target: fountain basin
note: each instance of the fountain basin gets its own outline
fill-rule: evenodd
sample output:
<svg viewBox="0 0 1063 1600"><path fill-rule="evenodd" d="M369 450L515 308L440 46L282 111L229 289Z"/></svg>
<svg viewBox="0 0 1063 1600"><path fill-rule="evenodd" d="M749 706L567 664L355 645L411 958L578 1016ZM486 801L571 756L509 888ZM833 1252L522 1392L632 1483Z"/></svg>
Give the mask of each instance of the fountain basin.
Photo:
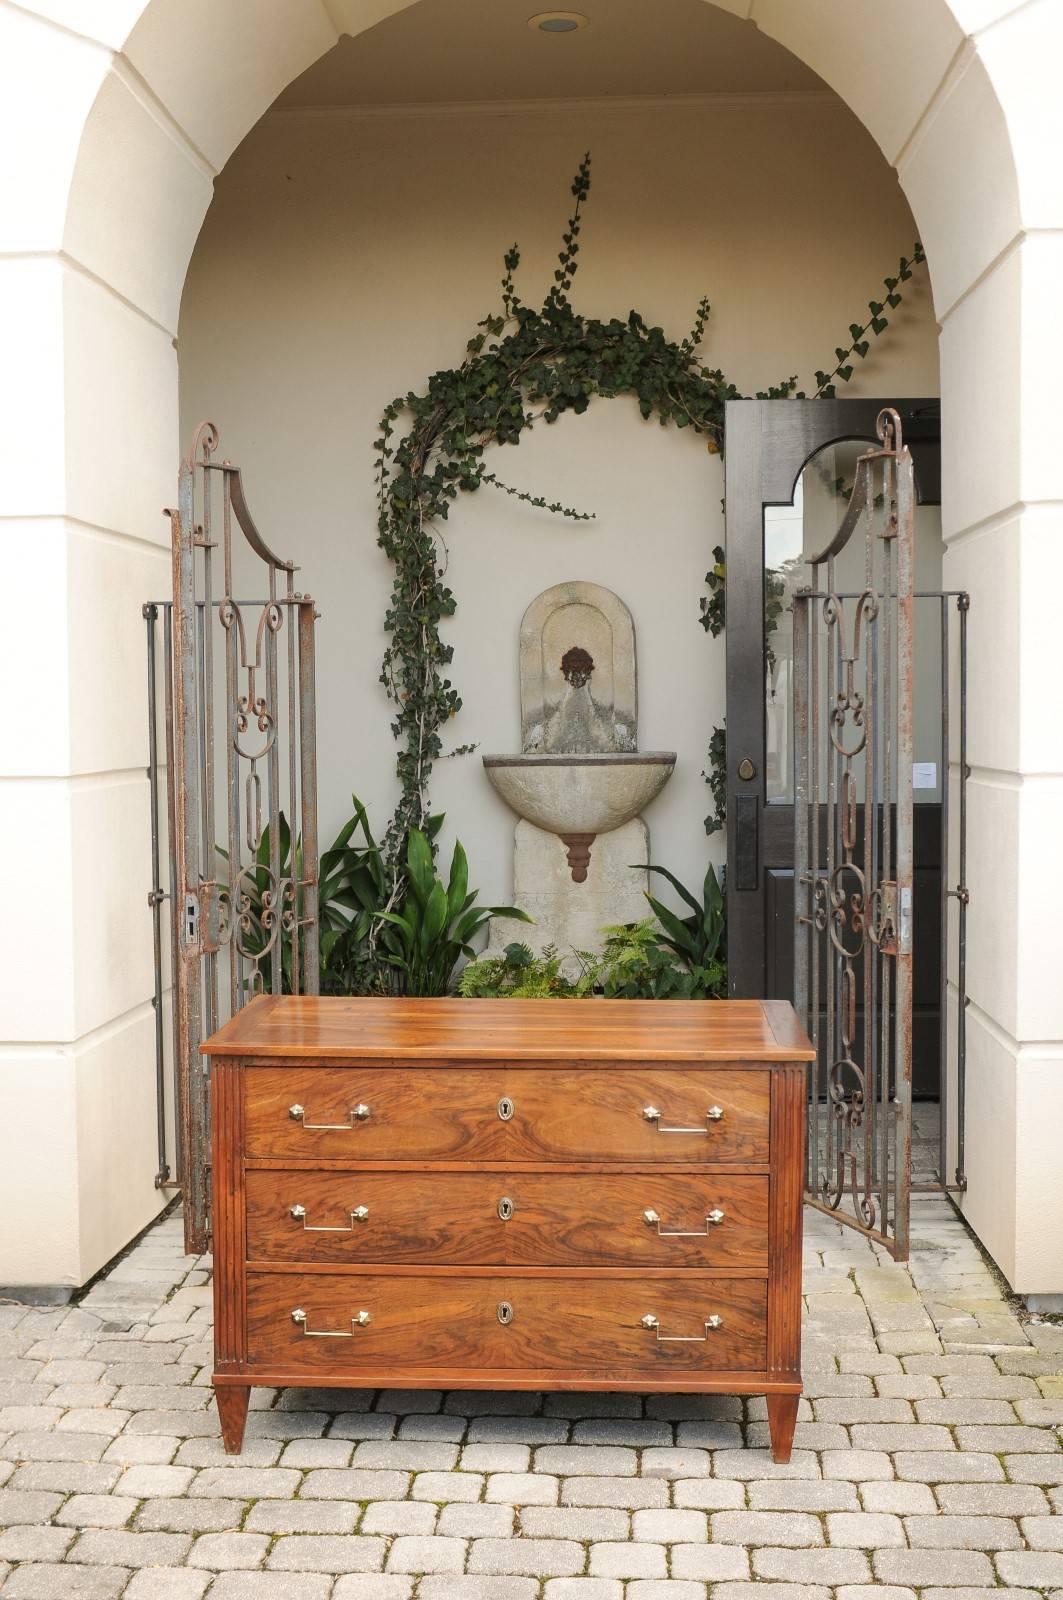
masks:
<svg viewBox="0 0 1063 1600"><path fill-rule="evenodd" d="M591 754L533 753L518 755L483 755L483 763L493 787L519 816L543 830L565 838L572 835L589 836L610 832L636 817L658 794L672 774L676 760L676 752L635 752Z"/></svg>

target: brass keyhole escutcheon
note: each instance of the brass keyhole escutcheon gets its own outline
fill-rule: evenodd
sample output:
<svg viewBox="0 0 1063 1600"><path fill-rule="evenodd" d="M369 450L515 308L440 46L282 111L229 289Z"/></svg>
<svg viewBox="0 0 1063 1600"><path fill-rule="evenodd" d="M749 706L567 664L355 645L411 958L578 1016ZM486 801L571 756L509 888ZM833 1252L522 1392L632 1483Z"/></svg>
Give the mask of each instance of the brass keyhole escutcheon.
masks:
<svg viewBox="0 0 1063 1600"><path fill-rule="evenodd" d="M756 767L750 758L746 757L740 763L738 767L738 776L742 781L747 782L752 781L756 775Z"/></svg>
<svg viewBox="0 0 1063 1600"><path fill-rule="evenodd" d="M499 1099L497 1106L497 1112L500 1119L504 1121L510 1121L514 1114L514 1102L508 1097L503 1097Z"/></svg>
<svg viewBox="0 0 1063 1600"><path fill-rule="evenodd" d="M500 1301L497 1306L497 1317L500 1324L507 1325L513 1320L514 1313L512 1304L507 1301Z"/></svg>
<svg viewBox="0 0 1063 1600"><path fill-rule="evenodd" d="M503 1222L507 1222L513 1217L515 1209L514 1201L507 1196L502 1196L497 1203L497 1213L499 1217Z"/></svg>

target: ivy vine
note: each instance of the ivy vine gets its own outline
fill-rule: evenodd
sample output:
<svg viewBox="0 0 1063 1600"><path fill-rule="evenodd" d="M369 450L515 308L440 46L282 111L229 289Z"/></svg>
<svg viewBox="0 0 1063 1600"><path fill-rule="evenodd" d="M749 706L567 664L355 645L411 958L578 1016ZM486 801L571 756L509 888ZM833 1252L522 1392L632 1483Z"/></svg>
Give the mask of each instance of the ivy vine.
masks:
<svg viewBox="0 0 1063 1600"><path fill-rule="evenodd" d="M582 414L596 397L634 396L643 417L701 434L712 453L723 449L725 406L741 394L720 370L705 365L699 352L711 312L708 299L701 299L689 333L676 343L636 312L606 321L580 315L569 300L581 246L582 211L591 187L591 158L586 154L570 187L575 200L548 294L538 309L523 303L515 282L521 254L515 243L504 257L500 311L482 319L459 367L434 373L423 391L399 395L385 408L374 447L379 543L395 567L385 624L388 640L379 677L395 709L391 726L399 747L397 760L400 794L384 843L396 884L408 829L422 825L429 814L429 784L434 762L444 754L443 731L461 708L461 697L447 673L454 653L440 631L457 606L447 582L446 521L458 494L488 487L570 520L587 520L592 513L510 487L486 463L489 446L514 445L537 423L553 424L567 410ZM871 321L850 326L851 346L838 349L835 369L816 373L817 395L827 396L851 376L853 356L862 358L887 322L884 303L870 302ZM898 286L922 257L920 247L885 286L888 306L899 304ZM758 398L805 397L793 376L759 394ZM722 573L701 620L723 618ZM473 746L461 745L446 754L467 753Z"/></svg>

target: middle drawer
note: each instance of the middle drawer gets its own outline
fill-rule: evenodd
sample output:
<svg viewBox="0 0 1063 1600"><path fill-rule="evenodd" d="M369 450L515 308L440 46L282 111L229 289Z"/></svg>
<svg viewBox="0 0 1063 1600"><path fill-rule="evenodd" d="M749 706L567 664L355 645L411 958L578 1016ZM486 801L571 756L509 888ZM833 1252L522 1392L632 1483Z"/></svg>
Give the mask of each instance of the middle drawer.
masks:
<svg viewBox="0 0 1063 1600"><path fill-rule="evenodd" d="M252 1261L314 1261L336 1263L531 1265L626 1265L767 1268L768 1178L762 1175L650 1172L643 1173L350 1171L251 1169L246 1174L247 1254Z"/></svg>

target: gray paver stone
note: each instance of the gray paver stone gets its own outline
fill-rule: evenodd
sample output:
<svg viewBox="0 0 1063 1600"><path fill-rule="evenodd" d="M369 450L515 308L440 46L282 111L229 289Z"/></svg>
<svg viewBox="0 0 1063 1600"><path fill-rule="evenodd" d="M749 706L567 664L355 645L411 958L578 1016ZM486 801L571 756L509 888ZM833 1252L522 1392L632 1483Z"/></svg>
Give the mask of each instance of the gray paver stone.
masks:
<svg viewBox="0 0 1063 1600"><path fill-rule="evenodd" d="M199 1472L188 1490L188 1496L207 1498L288 1498L294 1494L300 1482L301 1474L294 1469L268 1468L263 1469L232 1467L228 1468L208 1468Z"/></svg>
<svg viewBox="0 0 1063 1600"><path fill-rule="evenodd" d="M134 1526L136 1530L205 1533L237 1529L243 1520L245 1503L242 1499L206 1498L157 1498L144 1501L136 1515Z"/></svg>
<svg viewBox="0 0 1063 1600"><path fill-rule="evenodd" d="M870 1579L871 1574L867 1555L861 1550L849 1548L820 1548L799 1550L763 1548L752 1551L753 1572L756 1577L775 1581L835 1585L843 1583L857 1583Z"/></svg>
<svg viewBox="0 0 1063 1600"><path fill-rule="evenodd" d="M472 1419L469 1423L466 1438L466 1443L512 1443L533 1446L565 1443L568 1437L569 1425L565 1419L521 1416L489 1415ZM460 1425L460 1419L446 1418L448 1426ZM613 1442L592 1440L586 1442ZM588 1423L581 1426L594 1426Z"/></svg>
<svg viewBox="0 0 1063 1600"><path fill-rule="evenodd" d="M409 1600L413 1593L413 1579L403 1575L371 1574L352 1574L339 1577L332 1595L332 1600Z"/></svg>
<svg viewBox="0 0 1063 1600"><path fill-rule="evenodd" d="M269 1554L267 1564L273 1570L333 1573L364 1571L377 1571L382 1568L387 1547L384 1538L335 1535L296 1535L279 1537Z"/></svg>
<svg viewBox="0 0 1063 1600"><path fill-rule="evenodd" d="M586 1475L620 1476L635 1475L637 1468L637 1457L634 1449L609 1446L545 1446L536 1450L533 1465L534 1471L566 1476ZM644 1456L643 1470L646 1470L645 1457L655 1454L649 1449Z"/></svg>
<svg viewBox="0 0 1063 1600"><path fill-rule="evenodd" d="M255 1569L261 1566L270 1545L269 1537L259 1534L231 1531L205 1534L196 1540L188 1559L190 1565L218 1571L236 1569Z"/></svg>
<svg viewBox="0 0 1063 1600"><path fill-rule="evenodd" d="M828 1514L827 1521L828 1538L831 1545L847 1548L870 1549L889 1546L904 1546L906 1542L904 1528L899 1517L885 1513L843 1513Z"/></svg>
<svg viewBox="0 0 1063 1600"><path fill-rule="evenodd" d="M464 1569L467 1546L466 1540L450 1537L403 1536L394 1539L387 1558L387 1571L401 1573L461 1573Z"/></svg>
<svg viewBox="0 0 1063 1600"><path fill-rule="evenodd" d="M413 1499L437 1502L474 1502L480 1499L485 1479L472 1473L447 1472L443 1473L421 1473L414 1478L411 1492ZM506 1498L502 1495L494 1496L488 1498ZM540 1484L545 1485L548 1480L542 1479Z"/></svg>
<svg viewBox="0 0 1063 1600"><path fill-rule="evenodd" d="M267 1572L227 1572L217 1576L210 1590L210 1600L327 1600L332 1586L332 1578L321 1573Z"/></svg>
<svg viewBox="0 0 1063 1600"><path fill-rule="evenodd" d="M710 1581L740 1581L749 1578L749 1556L746 1550L738 1546L693 1543L674 1545L671 1555L671 1570L676 1579Z"/></svg>
<svg viewBox="0 0 1063 1600"><path fill-rule="evenodd" d="M457 1466L459 1447L453 1444L429 1441L370 1441L357 1444L351 1465L356 1469L380 1468L412 1471L447 1470Z"/></svg>
<svg viewBox="0 0 1063 1600"><path fill-rule="evenodd" d="M1063 1554L1052 1552L1015 1550L1002 1552L996 1557L996 1566L1001 1579L1008 1585L1027 1585L1038 1589L1063 1587Z"/></svg>
<svg viewBox="0 0 1063 1600"><path fill-rule="evenodd" d="M1049 1513L1050 1509L1043 1490L1039 1486L1023 1484L971 1484L942 1484L936 1489L937 1502L942 1511L955 1515L1036 1516Z"/></svg>
<svg viewBox="0 0 1063 1600"><path fill-rule="evenodd" d="M795 1450L789 1463L775 1463L767 1450L724 1450L716 1452L714 1457L713 1476L718 1479L730 1478L740 1481L786 1478L817 1478L821 1476L819 1460L812 1452Z"/></svg>
<svg viewBox="0 0 1063 1600"><path fill-rule="evenodd" d="M408 1535L430 1535L434 1531L437 1514L436 1506L426 1502L382 1500L370 1503L365 1510L359 1531L364 1534L381 1534L389 1536Z"/></svg>
<svg viewBox="0 0 1063 1600"><path fill-rule="evenodd" d="M1028 1546L1033 1550L1050 1551L1063 1551L1063 1520L1057 1517L1047 1516L1028 1516L1023 1518L1021 1525L1022 1534Z"/></svg>
<svg viewBox="0 0 1063 1600"><path fill-rule="evenodd" d="M711 1537L714 1542L727 1544L802 1547L822 1545L824 1541L822 1524L818 1518L810 1514L797 1512L725 1511L713 1515L711 1522Z"/></svg>
<svg viewBox="0 0 1063 1600"><path fill-rule="evenodd" d="M851 1511L859 1512L860 1505L855 1484L842 1480L807 1480L785 1481L769 1480L765 1482L753 1482L748 1485L749 1508L756 1510L829 1512Z"/></svg>
<svg viewBox="0 0 1063 1600"><path fill-rule="evenodd" d="M502 1540L489 1538L475 1541L469 1551L468 1571L473 1574L504 1575L524 1575L540 1577L577 1575L584 1567L584 1551L581 1545L571 1541L518 1539Z"/></svg>
<svg viewBox="0 0 1063 1600"><path fill-rule="evenodd" d="M642 1472L644 1476L671 1479L709 1476L712 1469L712 1458L707 1450L691 1446L679 1447L646 1448L642 1454Z"/></svg>
<svg viewBox="0 0 1063 1600"><path fill-rule="evenodd" d="M1012 1426L958 1426L955 1432L961 1450L982 1451L997 1453L1037 1453L1050 1452L1058 1447L1058 1440L1051 1430L1016 1424Z"/></svg>
<svg viewBox="0 0 1063 1600"><path fill-rule="evenodd" d="M455 1454L455 1463L460 1465L461 1470L483 1473L503 1472L521 1474L529 1470L531 1459L531 1447L523 1444L496 1442L469 1444L461 1448L460 1463Z"/></svg>
<svg viewBox="0 0 1063 1600"><path fill-rule="evenodd" d="M106 1493L116 1485L122 1470L116 1465L98 1463L38 1462L21 1464L8 1480L7 1489L13 1492L52 1492L62 1495L73 1492Z"/></svg>
<svg viewBox="0 0 1063 1600"><path fill-rule="evenodd" d="M778 1584L761 1581L754 1583L720 1583L712 1590L713 1600L830 1600L830 1591L826 1586L793 1583Z"/></svg>
<svg viewBox="0 0 1063 1600"><path fill-rule="evenodd" d="M35 1524L50 1520L63 1502L63 1494L38 1491L21 1491L13 1489L0 1490L0 1527L8 1527L18 1523Z"/></svg>
<svg viewBox="0 0 1063 1600"><path fill-rule="evenodd" d="M125 1526L136 1509L138 1502L136 1498L117 1494L79 1494L70 1496L54 1519L60 1524L75 1527L117 1528Z"/></svg>
<svg viewBox="0 0 1063 1600"><path fill-rule="evenodd" d="M667 1507L669 1501L668 1484L664 1479L603 1477L574 1477L560 1480L560 1497L563 1504L577 1506L603 1506L634 1510L638 1509Z"/></svg>
<svg viewBox="0 0 1063 1600"><path fill-rule="evenodd" d="M514 1515L512 1506L501 1504L464 1504L455 1502L444 1506L439 1513L439 1518L436 1530L438 1534L466 1539L489 1537L508 1537L513 1534Z"/></svg>
<svg viewBox="0 0 1063 1600"><path fill-rule="evenodd" d="M900 1452L893 1459L898 1478L924 1483L951 1482L983 1482L1004 1481L1004 1470L996 1455L963 1451L950 1453L921 1452L911 1453Z"/></svg>
<svg viewBox="0 0 1063 1600"><path fill-rule="evenodd" d="M194 1476L194 1469L189 1467L143 1464L126 1468L115 1486L114 1493L143 1499L184 1495Z"/></svg>
<svg viewBox="0 0 1063 1600"><path fill-rule="evenodd" d="M191 1537L183 1534L151 1532L134 1532L111 1530L88 1530L79 1536L69 1555L70 1560L90 1565L138 1567L176 1565L184 1560L192 1543Z"/></svg>
<svg viewBox="0 0 1063 1600"><path fill-rule="evenodd" d="M353 1532L361 1513L359 1506L351 1502L317 1500L313 1501L297 1501L263 1500L252 1505L243 1526L246 1531L272 1534L299 1533L346 1534Z"/></svg>
<svg viewBox="0 0 1063 1600"><path fill-rule="evenodd" d="M983 1550L997 1550L1019 1548L1022 1542L1015 1522L996 1516L955 1516L941 1513L936 1516L915 1516L905 1518L905 1527L911 1547Z"/></svg>
<svg viewBox="0 0 1063 1600"><path fill-rule="evenodd" d="M632 1518L631 1533L634 1539L666 1544L691 1543L706 1540L708 1535L708 1522L705 1512L697 1509L648 1509L635 1512Z"/></svg>
<svg viewBox="0 0 1063 1600"><path fill-rule="evenodd" d="M931 1585L952 1587L989 1585L992 1581L992 1569L988 1556L980 1552L957 1549L912 1549L906 1550L887 1550L875 1552L873 1558L875 1576L885 1582L923 1588Z"/></svg>
<svg viewBox="0 0 1063 1600"><path fill-rule="evenodd" d="M1063 1453L1055 1453L1050 1455L1027 1455L1005 1456L1004 1464L1009 1480L1013 1482L1047 1485L1063 1485Z"/></svg>
<svg viewBox="0 0 1063 1600"><path fill-rule="evenodd" d="M591 1545L589 1555L589 1571L592 1576L631 1578L646 1577L661 1578L667 1575L667 1555L664 1546L646 1543L622 1542L602 1542Z"/></svg>
<svg viewBox="0 0 1063 1600"><path fill-rule="evenodd" d="M62 1565L27 1563L14 1569L6 1580L3 1592L4 1600L117 1600L127 1585L130 1574L126 1568L85 1567L67 1564Z"/></svg>
<svg viewBox="0 0 1063 1600"><path fill-rule="evenodd" d="M462 1577L452 1576L425 1577L418 1586L419 1600L536 1600L539 1590L538 1581L531 1578L470 1575Z"/></svg>
<svg viewBox="0 0 1063 1600"><path fill-rule="evenodd" d="M200 1600L211 1579L211 1573L185 1568L162 1568L155 1567L135 1572L122 1600Z"/></svg>
<svg viewBox="0 0 1063 1600"><path fill-rule="evenodd" d="M544 1600L623 1600L624 1586L621 1580L604 1578L579 1577L548 1579L544 1589Z"/></svg>
<svg viewBox="0 0 1063 1600"><path fill-rule="evenodd" d="M619 1509L578 1507L526 1507L519 1514L519 1528L522 1536L534 1539L569 1539L585 1543L594 1540L626 1540L630 1533L630 1520L627 1512Z"/></svg>
<svg viewBox="0 0 1063 1600"><path fill-rule="evenodd" d="M308 1473L300 1489L300 1497L308 1499L336 1499L362 1501L381 1499L398 1499L405 1496L409 1483L410 1474L396 1471L374 1471L350 1469L321 1469Z"/></svg>
<svg viewBox="0 0 1063 1600"><path fill-rule="evenodd" d="M626 1590L627 1600L704 1600L705 1586L699 1581L676 1579L642 1579L629 1582Z"/></svg>
<svg viewBox="0 0 1063 1600"><path fill-rule="evenodd" d="M559 1478L546 1474L494 1473L487 1480L485 1497L488 1501L509 1504L536 1504L551 1505L557 1502L559 1487Z"/></svg>
<svg viewBox="0 0 1063 1600"><path fill-rule="evenodd" d="M47 1525L18 1524L0 1533L0 1560L7 1562L35 1561L40 1562L59 1562L76 1536L72 1529Z"/></svg>

